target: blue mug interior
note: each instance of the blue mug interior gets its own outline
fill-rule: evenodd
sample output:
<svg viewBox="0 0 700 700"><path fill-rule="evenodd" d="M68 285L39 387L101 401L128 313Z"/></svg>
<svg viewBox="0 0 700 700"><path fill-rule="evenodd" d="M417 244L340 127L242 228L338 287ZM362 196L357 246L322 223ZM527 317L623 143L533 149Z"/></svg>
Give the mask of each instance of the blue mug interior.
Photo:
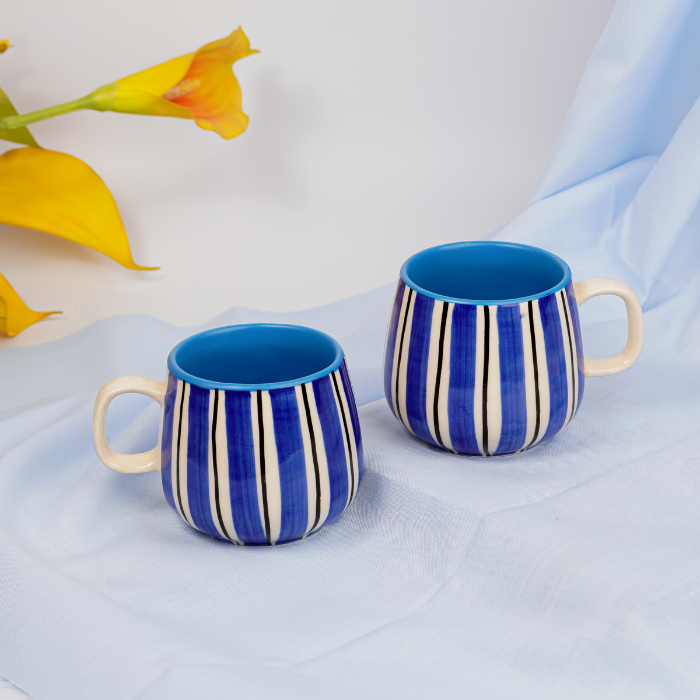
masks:
<svg viewBox="0 0 700 700"><path fill-rule="evenodd" d="M454 243L426 249L408 259L401 270L402 279L409 286L434 298L450 301L472 302L477 304L517 302L542 297L564 288L571 278L571 273L567 264L557 256L539 248L515 243L484 241Z"/></svg>
<svg viewBox="0 0 700 700"><path fill-rule="evenodd" d="M245 324L214 329L191 336L175 347L168 358L168 368L173 375L189 383L205 388L254 390L280 388L316 379L338 369L343 359L342 349L334 339L322 332L301 326L274 324Z"/></svg>

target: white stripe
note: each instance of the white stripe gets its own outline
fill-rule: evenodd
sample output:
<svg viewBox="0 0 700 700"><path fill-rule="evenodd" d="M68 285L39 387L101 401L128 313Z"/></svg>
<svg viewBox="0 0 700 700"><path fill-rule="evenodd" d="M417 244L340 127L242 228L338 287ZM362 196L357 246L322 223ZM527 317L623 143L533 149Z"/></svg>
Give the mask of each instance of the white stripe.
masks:
<svg viewBox="0 0 700 700"><path fill-rule="evenodd" d="M561 298L561 295L558 291L555 295L556 299L563 345L565 361L567 394L566 415L563 425L567 424L571 417L571 413L573 389L571 382L571 361L569 345L569 339L567 331L567 323Z"/></svg>
<svg viewBox="0 0 700 700"><path fill-rule="evenodd" d="M489 318L489 347L487 397L487 409L486 413L488 434L488 452L491 456L497 449L500 437L502 419L501 412L500 377L498 330L497 319L497 306L477 306L476 323L476 339L474 409L474 419L476 440L482 455L486 454L483 443L483 403L484 357L484 345L485 333L484 308L488 308Z"/></svg>
<svg viewBox="0 0 700 700"><path fill-rule="evenodd" d="M258 414L258 402L257 391L252 391L250 394L251 421L253 436L256 476L255 474L258 502L258 507L262 531L266 534L264 509L262 489L262 482L260 470L260 448Z"/></svg>
<svg viewBox="0 0 700 700"><path fill-rule="evenodd" d="M571 347L573 355L574 369L574 375L575 377L573 389L574 393L574 404L569 421L574 416L578 405L579 383L580 379L578 373L578 352L576 342L576 337L574 331L573 315L568 295L565 288L564 293L565 303L568 314L571 337ZM568 353L568 335L566 348Z"/></svg>
<svg viewBox="0 0 700 700"><path fill-rule="evenodd" d="M266 391L261 392L264 433L265 465L265 475L268 511L270 530L270 539L272 544L276 543L280 536L282 515L281 492L278 457L276 444L274 424L270 393Z"/></svg>
<svg viewBox="0 0 700 700"><path fill-rule="evenodd" d="M215 494L215 481L212 442L212 433L214 406L216 390L210 390L209 397L209 411L208 424L210 428L208 444L207 443L208 466L208 488L210 507L210 511L213 522L217 530L222 537L227 537L220 526L217 512ZM217 468L219 465L219 456L217 451ZM217 444L218 442L218 434L217 436Z"/></svg>
<svg viewBox="0 0 700 700"><path fill-rule="evenodd" d="M524 368L525 396L526 402L527 428L524 442L519 449L525 449L533 439L536 423L536 392L534 372L534 365L532 351L532 343L529 316L528 302L524 302L520 304L520 310L522 333Z"/></svg>
<svg viewBox="0 0 700 700"><path fill-rule="evenodd" d="M408 313L401 358L401 366L399 372L399 380L398 403L403 424L413 433L406 413L407 385L407 374L411 331L416 298L417 294L413 292Z"/></svg>
<svg viewBox="0 0 700 700"><path fill-rule="evenodd" d="M335 401L338 419L344 449L346 464L348 488L345 509L349 505L351 490L354 483L354 475L351 466L350 460L352 455L351 446L349 451L348 441L345 429L347 424L348 430L348 434L350 433L349 416L343 402L344 391L339 371L335 370L331 379L333 396ZM339 402L335 389L336 384L333 384L333 376L337 384L338 392L341 398ZM345 420L343 420L343 409L345 412Z"/></svg>
<svg viewBox="0 0 700 700"><path fill-rule="evenodd" d="M316 529L320 528L325 522L328 516L330 504L330 485L327 459L323 439L323 433L317 408L312 383L306 384L306 392L310 409L312 423L314 431L317 457L319 470L321 499L320 500L320 517Z"/></svg>
<svg viewBox="0 0 700 700"><path fill-rule="evenodd" d="M483 396L482 392L483 382L484 354L484 328L485 330L483 306L476 306L475 359L475 373L473 407L474 425L476 441L481 454L485 456L483 445Z"/></svg>
<svg viewBox="0 0 700 700"><path fill-rule="evenodd" d="M447 449L454 451L450 436L449 414L448 409L450 373L451 351L451 336L452 322L455 304L449 303L448 308L444 341L444 348L442 370L438 403L438 417L441 437L444 444Z"/></svg>
<svg viewBox="0 0 700 700"><path fill-rule="evenodd" d="M577 346L573 312L568 295L565 294L567 304L569 311L569 317L571 325L572 343L575 367L574 369L575 375L575 388L574 407L573 414L576 415L580 393L580 386L581 378L579 374L579 365L578 344Z"/></svg>
<svg viewBox="0 0 700 700"><path fill-rule="evenodd" d="M357 439L355 435L355 429L352 423L352 415L350 407L350 400L345 390L342 374L337 369L338 381L338 387L340 390L340 398L342 399L348 423L348 431L350 434L350 450L352 454L353 462L353 472L355 490L353 495L357 496L357 490L360 484L360 467L357 456ZM350 372L348 372L346 366L346 372L351 391L352 389L352 382L350 378Z"/></svg>
<svg viewBox="0 0 700 700"><path fill-rule="evenodd" d="M357 436L355 435L351 409L351 403L345 389L340 371L338 371L339 387L341 391L341 396L346 412L350 441L351 450L353 457L354 483L354 496L356 496L359 485L359 468L360 468L357 449ZM351 380L346 366L346 373L350 389L352 389Z"/></svg>
<svg viewBox="0 0 700 700"><path fill-rule="evenodd" d="M438 444L434 421L434 403L440 345L440 333L442 313L446 302L436 300L433 307L427 365L426 390L426 415L428 427L432 438Z"/></svg>
<svg viewBox="0 0 700 700"><path fill-rule="evenodd" d="M225 403L226 391L220 391L217 414L216 437L217 468L219 491L219 503L223 522L230 538L239 544L243 544L237 534L233 520L230 493L227 432ZM214 509L213 514L217 523L216 513Z"/></svg>
<svg viewBox="0 0 700 700"><path fill-rule="evenodd" d="M316 487L310 434L308 428L304 401L301 386L297 385L295 389L304 453L306 473L308 514L306 532L308 534L312 527L315 519Z"/></svg>
<svg viewBox="0 0 700 700"><path fill-rule="evenodd" d="M537 439L533 446L539 443L544 436L548 427L550 412L550 396L546 352L540 309L539 304L539 300L533 300L533 315L535 334L535 342L537 355L540 401L540 427Z"/></svg>
<svg viewBox="0 0 700 700"><path fill-rule="evenodd" d="M497 319L498 306L489 306L490 324L489 353L489 363L487 397L488 445L489 452L492 456L496 451L500 441L502 422L500 369L499 337Z"/></svg>
<svg viewBox="0 0 700 700"><path fill-rule="evenodd" d="M181 498L184 511L183 515L190 524L195 527L190 510L188 499L187 482L188 461L187 457L188 447L189 404L190 400L191 387L189 383L184 383L184 403L182 415L182 426L180 442L179 481ZM179 404L178 406L178 418L179 416Z"/></svg>
<svg viewBox="0 0 700 700"><path fill-rule="evenodd" d="M405 286L398 319L397 331L394 346L394 351L392 369L391 389L394 412L398 417L398 398L396 390L396 377L400 345L401 343L401 333L403 326L403 321L409 294L409 287Z"/></svg>
<svg viewBox="0 0 700 700"><path fill-rule="evenodd" d="M176 509L180 515L184 518L184 514L180 509L177 493L176 467L177 461L177 444L179 428L180 405L182 393L185 384L178 378L176 388L176 394L173 413L172 443L171 448L171 486Z"/></svg>

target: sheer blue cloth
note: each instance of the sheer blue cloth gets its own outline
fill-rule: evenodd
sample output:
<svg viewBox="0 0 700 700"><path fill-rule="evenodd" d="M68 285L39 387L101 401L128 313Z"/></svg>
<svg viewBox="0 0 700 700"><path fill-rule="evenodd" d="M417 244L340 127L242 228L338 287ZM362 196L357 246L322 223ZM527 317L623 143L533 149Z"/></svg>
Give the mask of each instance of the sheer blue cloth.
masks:
<svg viewBox="0 0 700 700"><path fill-rule="evenodd" d="M692 698L700 696L700 478L698 461L700 413L700 214L700 4L686 0L621 0L590 61L559 143L530 208L493 237L540 245L567 259L576 279L610 276L633 286L645 309L646 346L638 365L618 376L588 380L579 415L553 442L529 454L486 461L441 453L409 435L391 415L381 396L380 364L392 286L328 307L286 315L234 309L208 325L275 319L311 325L333 334L345 348L359 400L367 467L357 501L339 521L305 542L274 548L240 548L213 541L186 527L166 505L156 473L133 476L114 473L97 462L91 439L91 410L96 391L107 379L128 373L162 378L168 349L190 332L143 316L112 317L58 342L0 353L0 672L39 700L242 698L505 698L511 699ZM158 408L144 398L115 400L108 425L113 445L124 452L148 449L157 439ZM621 303L592 300L582 308L585 354L607 356L622 348L626 327Z"/></svg>

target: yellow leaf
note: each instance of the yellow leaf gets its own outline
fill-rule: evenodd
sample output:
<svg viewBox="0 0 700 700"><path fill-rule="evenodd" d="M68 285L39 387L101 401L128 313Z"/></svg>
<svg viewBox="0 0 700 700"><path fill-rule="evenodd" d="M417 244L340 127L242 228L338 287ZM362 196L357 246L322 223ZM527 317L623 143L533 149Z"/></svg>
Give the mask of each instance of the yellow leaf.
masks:
<svg viewBox="0 0 700 700"><path fill-rule="evenodd" d="M38 230L53 234L97 250L129 269L152 270L158 268L138 266L133 260L126 233L115 201L105 184L91 168L79 159L60 152L31 147L8 151L0 157L0 223Z"/></svg>
<svg viewBox="0 0 700 700"><path fill-rule="evenodd" d="M4 53L9 47L10 49L10 43L9 39L0 39L0 54Z"/></svg>
<svg viewBox="0 0 700 700"><path fill-rule="evenodd" d="M38 147L38 145L26 126L13 129L0 129L0 139L31 146ZM0 121L5 118L17 115L17 112L5 92L0 87Z"/></svg>
<svg viewBox="0 0 700 700"><path fill-rule="evenodd" d="M60 313L60 311L38 312L31 309L25 304L4 276L0 273L0 332L12 337L31 325L51 314Z"/></svg>

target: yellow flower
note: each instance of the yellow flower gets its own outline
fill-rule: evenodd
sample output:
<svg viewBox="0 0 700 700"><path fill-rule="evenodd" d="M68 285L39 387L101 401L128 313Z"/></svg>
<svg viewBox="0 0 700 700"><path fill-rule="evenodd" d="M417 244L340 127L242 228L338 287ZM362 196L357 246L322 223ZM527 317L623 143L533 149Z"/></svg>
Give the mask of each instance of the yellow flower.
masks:
<svg viewBox="0 0 700 700"><path fill-rule="evenodd" d="M82 109L193 119L200 128L214 131L227 140L242 134L247 127L248 117L242 111L240 87L232 71L233 62L258 51L250 49L249 40L240 27L223 39L207 44L196 51L173 59L99 88L84 98L26 114L5 117L0 123L0 131L16 129L38 121Z"/></svg>
<svg viewBox="0 0 700 700"><path fill-rule="evenodd" d="M82 109L88 109L191 119L203 129L214 131L226 139L232 139L247 130L248 118L242 111L241 90L232 70L233 62L258 51L251 49L246 36L240 28L223 39L207 44L193 53L187 54L101 87L85 98L19 116L6 94L0 89L0 139L26 144L28 148L9 151L0 156L0 223L40 230L85 245L103 253L128 268L145 270L156 269L137 265L133 259L120 215L113 197L98 175L80 160L66 154L39 148L26 126L38 121ZM36 312L28 308L4 277L0 274L0 332L13 335L53 312ZM7 50L10 41L0 39L0 54Z"/></svg>
<svg viewBox="0 0 700 700"><path fill-rule="evenodd" d="M27 327L51 314L58 313L62 313L57 311L43 312L38 312L31 309L25 304L13 288L2 274L0 274L0 332L12 337L16 335Z"/></svg>
<svg viewBox="0 0 700 700"><path fill-rule="evenodd" d="M100 100L99 91L105 91L105 97L109 100L109 92L114 94L108 109L119 112L176 117L192 119L203 129L215 131L225 139L231 139L246 131L249 119L242 111L241 90L231 68L234 62L258 51L250 49L249 41L240 27L227 37L207 44L198 50L122 79L92 94Z"/></svg>

